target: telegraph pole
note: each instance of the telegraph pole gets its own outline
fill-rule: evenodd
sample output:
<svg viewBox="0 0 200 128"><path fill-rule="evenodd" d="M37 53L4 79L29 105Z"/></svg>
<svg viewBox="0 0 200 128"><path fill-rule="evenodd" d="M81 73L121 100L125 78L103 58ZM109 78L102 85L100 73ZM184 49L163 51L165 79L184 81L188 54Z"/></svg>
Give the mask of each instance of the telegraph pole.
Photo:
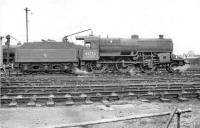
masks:
<svg viewBox="0 0 200 128"><path fill-rule="evenodd" d="M26 16L26 41L28 44L28 11L31 11L27 8L23 9L25 10Z"/></svg>
<svg viewBox="0 0 200 128"><path fill-rule="evenodd" d="M7 60L6 64L9 65L10 61L10 35L7 35L6 38L7 40L5 44L7 45L7 52L6 57L7 55Z"/></svg>
<svg viewBox="0 0 200 128"><path fill-rule="evenodd" d="M0 36L0 70L1 70L2 67L3 69L3 49L2 42L3 38L4 37ZM1 72L2 71L0 71L0 72ZM0 78L0 80L1 80L1 79Z"/></svg>

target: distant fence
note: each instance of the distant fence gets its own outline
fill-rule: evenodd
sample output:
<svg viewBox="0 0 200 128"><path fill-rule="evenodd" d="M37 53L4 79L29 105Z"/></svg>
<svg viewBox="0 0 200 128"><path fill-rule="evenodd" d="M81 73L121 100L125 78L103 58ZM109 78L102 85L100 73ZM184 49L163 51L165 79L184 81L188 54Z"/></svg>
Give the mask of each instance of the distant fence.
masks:
<svg viewBox="0 0 200 128"><path fill-rule="evenodd" d="M127 120L140 119L144 118L157 117L163 116L170 115L169 119L168 120L165 128L168 128L175 114L177 115L177 128L180 128L180 120L181 114L191 112L192 110L190 109L180 110L176 108L171 112L166 112L154 114L146 114L138 116L131 116L116 118L108 119L104 119L95 121L85 122L79 123L65 124L57 126L53 126L52 128L61 128L78 127L82 127L90 125L102 124L114 122L125 121Z"/></svg>
<svg viewBox="0 0 200 128"><path fill-rule="evenodd" d="M188 62L192 65L200 65L200 58L194 58L190 59L185 59L189 61Z"/></svg>

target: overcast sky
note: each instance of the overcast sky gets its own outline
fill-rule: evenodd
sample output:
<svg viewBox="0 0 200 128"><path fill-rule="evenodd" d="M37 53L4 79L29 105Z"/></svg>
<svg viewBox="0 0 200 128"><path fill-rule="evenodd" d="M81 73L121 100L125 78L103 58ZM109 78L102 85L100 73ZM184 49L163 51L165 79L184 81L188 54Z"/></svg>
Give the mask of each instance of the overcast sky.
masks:
<svg viewBox="0 0 200 128"><path fill-rule="evenodd" d="M179 54L185 53L192 49L196 53L200 54L200 0L0 0L0 35L4 36L9 34L23 42L26 40L25 25L25 13L24 8L27 7L31 10L29 13L29 41L38 41L49 38L54 40L61 41L64 36L71 33L90 28L93 29L95 35L101 35L101 37L105 37L109 34L109 37L116 37L129 38L133 34L137 34L141 37L146 38L157 38L159 34L164 34L168 38L172 38L174 42L174 53ZM15 44L14 40L12 43Z"/></svg>

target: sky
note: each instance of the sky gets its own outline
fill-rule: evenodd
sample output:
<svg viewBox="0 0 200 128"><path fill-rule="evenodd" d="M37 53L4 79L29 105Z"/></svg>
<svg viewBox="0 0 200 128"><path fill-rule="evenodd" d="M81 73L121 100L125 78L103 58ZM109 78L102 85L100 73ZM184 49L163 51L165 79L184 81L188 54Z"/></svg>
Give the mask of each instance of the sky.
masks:
<svg viewBox="0 0 200 128"><path fill-rule="evenodd" d="M138 34L142 38L157 38L159 34L163 34L164 37L173 39L174 45L174 54L181 54L186 53L192 49L196 54L200 54L200 41L199 37L200 33L200 0L0 0L0 36L5 36L9 34L22 42L26 42L25 13L24 9L27 7L32 11L29 11L29 41L39 41L42 39L51 39L61 41L64 36L75 32L87 29L93 29L94 34L103 37L107 36L111 37L130 38L134 34ZM17 42L13 40L11 44L16 44ZM89 35L87 32L81 35ZM69 38L74 41L74 37Z"/></svg>

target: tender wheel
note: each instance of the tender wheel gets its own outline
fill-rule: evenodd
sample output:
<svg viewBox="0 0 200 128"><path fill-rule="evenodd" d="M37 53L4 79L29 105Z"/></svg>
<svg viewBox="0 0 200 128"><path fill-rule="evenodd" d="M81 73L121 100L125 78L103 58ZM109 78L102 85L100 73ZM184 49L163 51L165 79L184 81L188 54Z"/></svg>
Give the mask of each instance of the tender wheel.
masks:
<svg viewBox="0 0 200 128"><path fill-rule="evenodd" d="M179 64L173 63L172 63L166 67L166 70L170 73L172 73L179 72L178 65Z"/></svg>
<svg viewBox="0 0 200 128"><path fill-rule="evenodd" d="M91 68L92 72L97 73L102 73L107 69L108 65L108 64L103 63L99 63L105 61L104 59L100 59L99 61L95 61L90 63L90 70Z"/></svg>
<svg viewBox="0 0 200 128"><path fill-rule="evenodd" d="M128 64L124 62L128 62L132 61L128 58L124 59L126 58L121 58L116 61L118 62L120 62L116 64L116 68L119 72L124 73L125 73L129 72L132 67L131 68L131 64Z"/></svg>

